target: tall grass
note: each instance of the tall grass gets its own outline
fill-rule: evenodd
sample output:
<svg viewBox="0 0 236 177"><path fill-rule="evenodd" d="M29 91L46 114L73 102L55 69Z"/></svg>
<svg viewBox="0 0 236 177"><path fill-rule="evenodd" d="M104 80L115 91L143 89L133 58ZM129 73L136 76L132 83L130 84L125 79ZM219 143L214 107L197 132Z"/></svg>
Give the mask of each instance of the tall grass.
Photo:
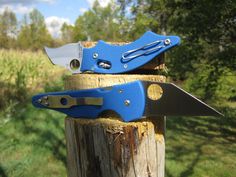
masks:
<svg viewBox="0 0 236 177"><path fill-rule="evenodd" d="M63 75L64 70L51 64L46 55L42 52L34 52L7 50L0 50L0 132L0 176L6 177L15 176L19 176L30 177L34 176L41 177L53 176L62 177L66 176L66 146L64 134L64 119L65 115L54 111L35 109L31 104L29 98L35 93L63 90L63 83L61 79ZM180 117L167 119L166 150L166 176L171 177L177 176L184 177L212 176L232 177L236 176L236 172L235 168L236 164L235 158L236 150L236 112L235 107L230 107L228 106L220 110L226 115L220 118L212 117L188 117L184 118ZM226 84L218 91L224 90L223 100L230 98L229 88L236 81L230 78L226 78L228 79L221 82ZM191 91L188 87L194 79L185 82L185 87ZM199 81L197 78L196 83L202 83ZM234 99L230 104L235 103ZM200 79L202 75L199 74Z"/></svg>
<svg viewBox="0 0 236 177"><path fill-rule="evenodd" d="M53 66L47 58L47 57L44 53L40 51L34 52L27 51L5 50L0 50L0 89L0 110L6 109L10 109L17 104L22 104L26 103L29 97L35 92L39 92L43 90L44 86L56 81L61 78L62 74L62 69L58 67Z"/></svg>
<svg viewBox="0 0 236 177"><path fill-rule="evenodd" d="M49 90L53 91L54 89L61 90L63 89L62 75L63 75L64 71L63 69L52 65L45 54L40 51L36 52L9 50L0 50L0 135L0 176L23 176L27 177L34 176L66 176L65 163L65 145L63 115L52 111L35 109L31 104L31 96L36 93L41 92L45 92Z"/></svg>

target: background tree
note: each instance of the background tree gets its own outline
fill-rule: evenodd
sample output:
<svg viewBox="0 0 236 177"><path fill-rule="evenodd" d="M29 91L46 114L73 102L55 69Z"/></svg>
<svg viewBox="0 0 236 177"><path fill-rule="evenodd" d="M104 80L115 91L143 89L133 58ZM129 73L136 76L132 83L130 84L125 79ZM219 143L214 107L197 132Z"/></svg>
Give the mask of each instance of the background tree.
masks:
<svg viewBox="0 0 236 177"><path fill-rule="evenodd" d="M93 7L77 18L75 26L64 24L61 29L61 39L53 39L46 28L43 15L36 9L32 11L29 15L25 15L21 28L17 29L17 20L15 14L7 8L0 17L0 47L9 48L17 47L23 49L27 49L36 50L41 49L46 45L59 45L65 43L89 40L96 41L102 39L108 41L132 41L140 37L145 31L150 30L160 34L169 35L177 35L181 37L182 41L181 45L166 53L166 60L169 71L169 75L174 80L186 83L186 88L200 96L206 100L217 99L218 95L224 95L227 100L231 98L231 93L236 92L233 86L226 94L221 94L223 86L228 84L222 82L222 77L235 74L236 65L236 1L228 0L201 0L197 1L191 0L184 0L180 1L174 0L138 0L134 1L128 0L117 0L104 7L100 6L99 2L95 1ZM20 30L19 35L16 30ZM17 45L15 41L17 37Z"/></svg>
<svg viewBox="0 0 236 177"><path fill-rule="evenodd" d="M44 45L50 45L52 42L52 38L47 29L45 23L43 15L37 10L35 9L29 14L29 20L28 20L27 20L28 17L26 16L23 24L21 28L22 28L18 37L18 43L20 48L25 49L31 48L32 50L42 49ZM29 21L29 25L28 22L28 21Z"/></svg>
<svg viewBox="0 0 236 177"><path fill-rule="evenodd" d="M216 1L212 0L188 1L187 0L181 1L174 1L171 0L167 1L166 6L170 11L172 15L169 18L168 26L182 37L183 41L182 45L173 52L172 59L170 59L171 67L175 76L182 75L185 80L190 75L187 73L199 73L193 76L193 80L197 79L198 87L195 83L192 86L194 91L204 88L202 97L205 99L216 99L216 91L222 87L223 82L219 82L224 74L225 75L231 74L235 68L236 64L236 46L235 42L236 36L236 23L235 19L236 15L236 3L230 0ZM201 78L196 79L196 75ZM229 93L234 90L230 89ZM200 74L204 71L204 75Z"/></svg>
<svg viewBox="0 0 236 177"><path fill-rule="evenodd" d="M199 0L201 1L187 0L180 1L172 0L138 0L133 6L134 23L133 28L133 35L142 33L148 29L151 29L152 31L164 34L176 34L180 36L182 40L181 45L167 53L167 65L170 71L169 74L173 79L185 81L187 78L193 82L187 82L190 90L198 94L205 100L216 99L216 94L222 87L223 82L220 82L223 75L232 74L234 72L236 64L236 46L235 42L236 36L236 2L229 0L218 1L212 0ZM234 92L234 89L230 89L228 93Z"/></svg>
<svg viewBox="0 0 236 177"><path fill-rule="evenodd" d="M71 25L67 25L69 24L65 23L62 25L61 32L61 39L63 43L68 43L74 41L74 42L78 42L79 41L75 41L73 40L74 36L74 27Z"/></svg>
<svg viewBox="0 0 236 177"><path fill-rule="evenodd" d="M17 36L17 22L16 15L10 9L6 8L3 13L4 14L0 15L0 47L3 48L13 48L15 45L15 40Z"/></svg>
<svg viewBox="0 0 236 177"><path fill-rule="evenodd" d="M106 7L104 7L104 8L99 5L98 1L95 1L93 8L87 11L81 16L80 15L76 21L74 31L74 39L78 41L81 40L93 40L95 41L100 39L112 41L118 41L123 40L120 38L120 34L119 30L120 28L118 18L118 9L116 5L111 3Z"/></svg>

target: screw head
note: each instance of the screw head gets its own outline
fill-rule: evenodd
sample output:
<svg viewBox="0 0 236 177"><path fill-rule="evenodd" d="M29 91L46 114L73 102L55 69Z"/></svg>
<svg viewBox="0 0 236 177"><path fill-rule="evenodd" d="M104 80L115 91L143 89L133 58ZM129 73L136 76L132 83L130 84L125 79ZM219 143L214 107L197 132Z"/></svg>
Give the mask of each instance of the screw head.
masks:
<svg viewBox="0 0 236 177"><path fill-rule="evenodd" d="M165 39L164 42L165 45L170 45L171 41L170 39Z"/></svg>
<svg viewBox="0 0 236 177"><path fill-rule="evenodd" d="M98 53L94 53L93 56L94 59L97 59L98 57Z"/></svg>
<svg viewBox="0 0 236 177"><path fill-rule="evenodd" d="M130 104L130 100L126 100L124 101L125 105L125 106L129 106Z"/></svg>
<svg viewBox="0 0 236 177"><path fill-rule="evenodd" d="M121 89L117 92L122 93L123 93L123 89Z"/></svg>
<svg viewBox="0 0 236 177"><path fill-rule="evenodd" d="M38 103L42 103L42 99L38 99L37 101Z"/></svg>
<svg viewBox="0 0 236 177"><path fill-rule="evenodd" d="M43 98L44 100L48 100L48 96L44 96Z"/></svg>

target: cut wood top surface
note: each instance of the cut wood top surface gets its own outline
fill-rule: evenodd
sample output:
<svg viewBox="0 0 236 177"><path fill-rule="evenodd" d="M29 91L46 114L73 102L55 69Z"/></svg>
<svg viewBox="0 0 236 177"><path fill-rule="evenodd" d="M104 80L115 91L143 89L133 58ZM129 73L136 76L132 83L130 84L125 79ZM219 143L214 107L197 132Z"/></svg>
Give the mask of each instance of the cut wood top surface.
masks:
<svg viewBox="0 0 236 177"><path fill-rule="evenodd" d="M66 77L65 82L65 89L68 90L86 89L103 87L114 86L112 85L122 84L138 80L148 81L159 82L166 82L166 77L161 75L140 75L136 74L130 75L125 75L119 74L120 75L101 74L74 74L76 75L71 75Z"/></svg>
<svg viewBox="0 0 236 177"><path fill-rule="evenodd" d="M148 81L159 82L163 82L167 81L165 76L157 75L120 75L98 74L74 74L76 75L71 75L66 77L65 82L65 86L66 90L74 90L87 89L103 87L107 87L119 84L122 84L138 80ZM130 123L123 122L119 119L117 115L113 114L109 112L101 116L106 119L99 119L101 118L95 120L93 119L75 119L75 121L80 123L83 124L92 124L90 125L98 124L102 124L106 125L109 124L115 126L135 125L140 123L143 122L150 124L155 123L156 133L157 136L164 133L164 123L162 123L158 122L163 119L159 117L154 117L150 120L146 119L141 119L138 121ZM159 90L151 89L149 94L155 96L157 91ZM163 136L156 139L162 140Z"/></svg>
<svg viewBox="0 0 236 177"><path fill-rule="evenodd" d="M153 176L164 177L165 147L164 131L165 129L165 121L164 117L152 117L148 119L140 119L139 121L131 122L124 122L112 114L108 113L101 118L93 119L74 118L68 117L65 120L65 128L67 147L68 177L95 177L93 176L101 177L118 177L123 176L130 177L137 176L148 177ZM159 82L166 82L166 76L156 75L121 74L117 75L103 74L76 74L65 77L65 88L68 90L77 90L111 86L139 80ZM151 88L151 94L155 95L156 90Z"/></svg>

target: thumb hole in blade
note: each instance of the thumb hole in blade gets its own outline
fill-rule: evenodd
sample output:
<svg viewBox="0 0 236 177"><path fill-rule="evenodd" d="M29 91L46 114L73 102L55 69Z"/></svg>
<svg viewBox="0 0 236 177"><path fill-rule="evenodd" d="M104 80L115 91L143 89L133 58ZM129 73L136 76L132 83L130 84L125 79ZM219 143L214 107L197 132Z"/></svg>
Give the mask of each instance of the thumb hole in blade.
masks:
<svg viewBox="0 0 236 177"><path fill-rule="evenodd" d="M156 84L152 84L148 86L147 93L148 98L154 101L155 101L159 100L162 96L163 94L163 90L160 85Z"/></svg>

